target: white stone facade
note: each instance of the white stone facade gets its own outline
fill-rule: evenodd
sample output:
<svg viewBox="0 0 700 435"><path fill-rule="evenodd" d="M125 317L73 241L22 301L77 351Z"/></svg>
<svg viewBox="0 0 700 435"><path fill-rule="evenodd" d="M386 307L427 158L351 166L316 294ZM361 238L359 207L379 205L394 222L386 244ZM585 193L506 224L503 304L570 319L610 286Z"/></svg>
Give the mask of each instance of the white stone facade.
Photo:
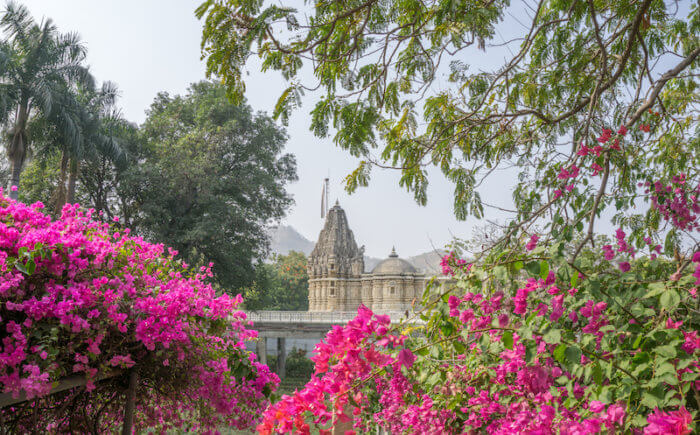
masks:
<svg viewBox="0 0 700 435"><path fill-rule="evenodd" d="M344 210L337 204L329 211L324 227L321 232L317 243L308 260L309 290L309 311L356 311L361 303L376 312L394 312L409 309L420 300L426 284L426 275L417 271L409 262L399 258L393 249L390 256L377 265L370 273L364 273L364 247L358 248L348 224Z"/></svg>

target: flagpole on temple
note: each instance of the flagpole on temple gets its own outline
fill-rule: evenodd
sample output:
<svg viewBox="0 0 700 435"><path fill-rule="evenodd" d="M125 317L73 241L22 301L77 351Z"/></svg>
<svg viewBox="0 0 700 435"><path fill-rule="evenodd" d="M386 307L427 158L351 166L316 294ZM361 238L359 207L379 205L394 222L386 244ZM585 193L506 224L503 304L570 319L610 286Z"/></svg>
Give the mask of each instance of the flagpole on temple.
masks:
<svg viewBox="0 0 700 435"><path fill-rule="evenodd" d="M329 201L329 178L325 178L324 181L322 190L321 209L321 218L323 219L327 215L329 206L328 207Z"/></svg>

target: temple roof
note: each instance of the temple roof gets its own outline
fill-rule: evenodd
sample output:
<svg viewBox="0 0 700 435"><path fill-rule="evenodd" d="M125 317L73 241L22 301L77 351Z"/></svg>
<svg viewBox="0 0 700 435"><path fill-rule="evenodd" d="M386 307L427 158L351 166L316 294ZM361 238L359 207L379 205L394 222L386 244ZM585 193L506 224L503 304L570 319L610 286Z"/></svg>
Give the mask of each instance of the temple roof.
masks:
<svg viewBox="0 0 700 435"><path fill-rule="evenodd" d="M388 258L380 262L371 272L373 274L396 275L412 273L418 273L414 266L407 261L399 258L394 247L392 251Z"/></svg>
<svg viewBox="0 0 700 435"><path fill-rule="evenodd" d="M353 233L350 229L345 212L336 201L336 205L329 210L324 226L319 235L318 241L309 257L323 257L332 255L338 259L352 259L362 255L362 254L355 241Z"/></svg>

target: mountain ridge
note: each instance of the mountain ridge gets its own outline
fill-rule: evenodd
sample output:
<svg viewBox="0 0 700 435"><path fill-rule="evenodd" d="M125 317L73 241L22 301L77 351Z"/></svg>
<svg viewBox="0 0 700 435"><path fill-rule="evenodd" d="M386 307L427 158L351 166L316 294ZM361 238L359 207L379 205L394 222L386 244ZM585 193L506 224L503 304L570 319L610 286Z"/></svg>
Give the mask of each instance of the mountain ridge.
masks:
<svg viewBox="0 0 700 435"><path fill-rule="evenodd" d="M315 241L310 241L290 225L279 225L270 228L269 235L271 252L275 254L285 255L292 251L303 252L307 257L311 252L315 245ZM429 275L441 273L440 259L448 252L442 250L432 250L414 256L403 258L413 265L416 269ZM370 272L383 258L365 256L365 271Z"/></svg>

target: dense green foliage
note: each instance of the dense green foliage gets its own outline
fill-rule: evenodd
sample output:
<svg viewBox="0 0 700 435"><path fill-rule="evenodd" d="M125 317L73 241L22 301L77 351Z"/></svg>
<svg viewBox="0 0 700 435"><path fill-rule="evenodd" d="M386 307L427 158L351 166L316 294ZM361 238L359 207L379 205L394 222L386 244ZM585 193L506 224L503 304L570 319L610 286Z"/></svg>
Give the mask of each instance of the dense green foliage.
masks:
<svg viewBox="0 0 700 435"><path fill-rule="evenodd" d="M293 155L282 153L287 135L264 114L254 114L249 106L229 104L222 86L209 82L193 84L186 96L159 95L153 103L144 124L138 127L116 117L104 123L109 135L125 152L126 164L118 165L104 153L88 152L84 155L77 180L75 199L83 205L103 213L104 220L116 220L151 240L161 240L178 250L187 263L201 266L213 261L216 280L221 287L234 291L252 282L255 275L255 262L267 255L268 243L266 229L269 223L282 217L292 202L285 190L287 183L296 180L296 164ZM22 179L23 190L20 196L24 201L54 203L61 186L61 149L48 147L46 151L31 161Z"/></svg>
<svg viewBox="0 0 700 435"><path fill-rule="evenodd" d="M236 289L253 279L253 260L266 256L267 240L266 227L270 221L280 219L292 202L285 190L286 184L296 179L296 164L293 156L281 153L287 136L269 117L261 114L254 115L250 106L233 106L226 100L223 87L203 81L192 86L189 95L174 97L162 94L157 97L141 130L144 149L144 160L130 169L125 176L129 194L138 211L131 219L132 228L152 239L165 241L178 250L185 259L193 264L213 262L217 281L227 289Z"/></svg>
<svg viewBox="0 0 700 435"><path fill-rule="evenodd" d="M606 175L605 182L581 186L575 200L567 201L574 224L591 216L601 200L605 206L615 203L607 187L618 193L617 208L629 208L635 203L637 179L667 178L681 170L698 171L699 165L697 126L692 115L697 102L697 83L692 72L700 53L698 5L656 0L572 1L543 0L525 3L468 1L360 0L341 2L315 2L302 9L297 1L268 4L254 0L205 0L197 12L205 20L202 45L209 73L223 77L231 95L239 99L245 89L243 69L253 53L262 59L262 71L277 70L291 83L280 97L274 114L284 120L301 104L303 92L319 88L323 92L311 113L310 128L321 138L335 131L335 144L364 159L346 181L349 191L367 183L374 165L400 167L401 185L415 192L418 203L426 203L427 165L437 166L455 186L454 207L456 217L482 216L485 204L479 193L483 178L498 173L497 169L517 165L522 173L513 197L517 210L516 220L524 225L546 214L558 167L577 161L576 150L581 141L588 147L603 127L616 129L621 124L634 125L635 145L614 156L598 156L596 161ZM491 51L504 44L500 35L514 35L507 45L513 56L492 70L483 70L476 47ZM645 135L636 128L639 121L649 125L654 134ZM450 86L434 86L443 73L448 73ZM552 228L564 232L564 224L555 220ZM503 25L504 18L515 15L516 20ZM521 32L514 32L512 26L528 26ZM304 66L313 67L313 75L306 74ZM655 225L654 216L647 216L647 223Z"/></svg>
<svg viewBox="0 0 700 435"><path fill-rule="evenodd" d="M256 270L256 278L252 285L246 288L243 294L245 308L251 310L277 310L304 311L308 310L308 288L307 257L301 252L291 251L286 255L274 255L271 263L261 263Z"/></svg>

